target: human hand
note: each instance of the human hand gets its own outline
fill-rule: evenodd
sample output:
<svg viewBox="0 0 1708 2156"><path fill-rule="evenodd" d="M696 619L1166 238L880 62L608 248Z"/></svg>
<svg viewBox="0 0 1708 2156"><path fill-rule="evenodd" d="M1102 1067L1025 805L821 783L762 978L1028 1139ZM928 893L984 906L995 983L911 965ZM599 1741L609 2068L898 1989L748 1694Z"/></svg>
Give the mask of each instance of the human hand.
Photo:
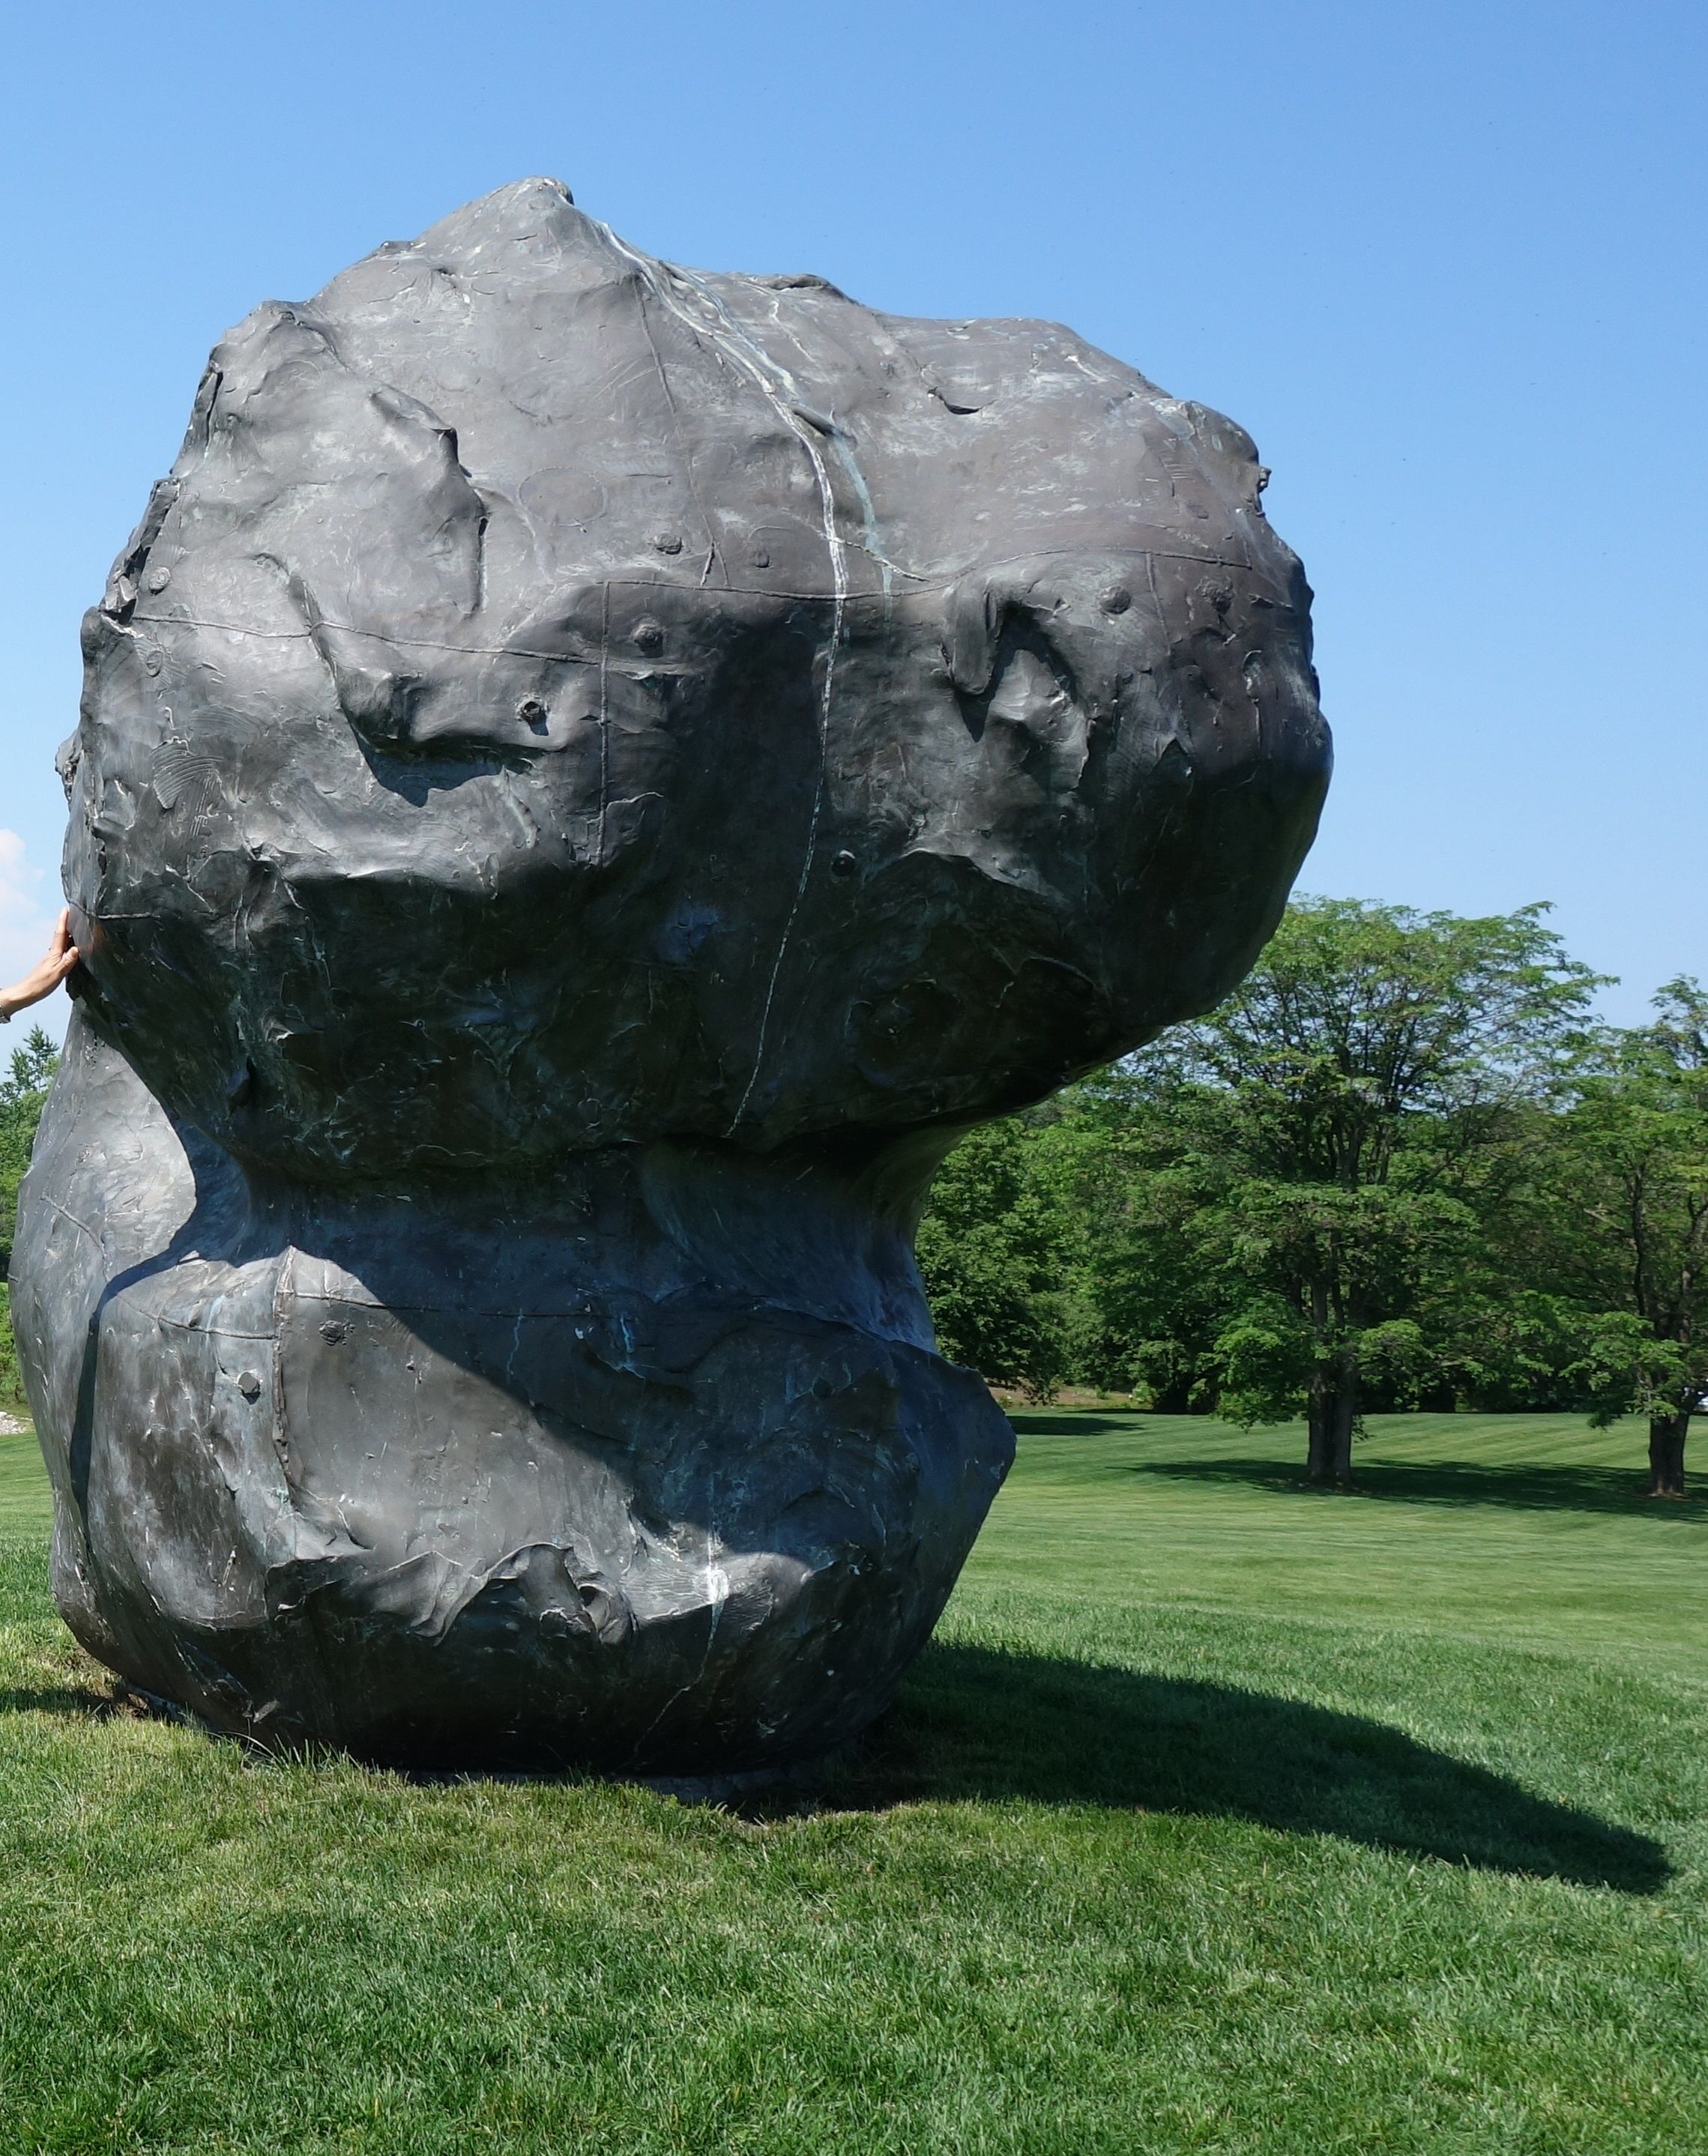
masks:
<svg viewBox="0 0 1708 2156"><path fill-rule="evenodd" d="M71 938L69 909L62 911L56 924L49 951L41 961L16 983L0 990L0 1019L9 1019L14 1013L44 999L80 964L80 954Z"/></svg>

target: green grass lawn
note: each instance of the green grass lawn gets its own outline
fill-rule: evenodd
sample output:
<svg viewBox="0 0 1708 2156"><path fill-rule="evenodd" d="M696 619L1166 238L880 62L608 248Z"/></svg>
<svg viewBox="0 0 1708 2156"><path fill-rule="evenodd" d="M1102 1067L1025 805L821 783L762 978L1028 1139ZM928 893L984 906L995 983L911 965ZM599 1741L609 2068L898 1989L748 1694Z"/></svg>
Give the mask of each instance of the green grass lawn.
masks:
<svg viewBox="0 0 1708 2156"><path fill-rule="evenodd" d="M1543 1417L1384 1417L1359 1453L1367 1495L1316 1496L1296 1484L1297 1432L1244 1434L1198 1420L1045 1412L1020 1416L1020 1458L948 1615L888 1723L818 1794L741 1817L631 1787L511 1782L415 1783L331 1760L286 1764L111 1707L105 1680L59 1628L45 1594L45 1491L28 1440L0 1438L0 2150L792 2152L1145 2156L1145 2152L1663 2152L1708 2148L1708 1992L1701 1967L1708 1811L1708 1505L1653 1506L1642 1498L1642 1435Z"/></svg>

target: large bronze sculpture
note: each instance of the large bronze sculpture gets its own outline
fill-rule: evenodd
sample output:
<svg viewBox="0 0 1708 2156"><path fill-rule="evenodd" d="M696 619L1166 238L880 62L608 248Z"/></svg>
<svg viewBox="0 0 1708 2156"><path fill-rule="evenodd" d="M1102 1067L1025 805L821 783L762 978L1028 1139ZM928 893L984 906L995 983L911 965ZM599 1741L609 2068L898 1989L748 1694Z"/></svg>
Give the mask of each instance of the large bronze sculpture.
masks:
<svg viewBox="0 0 1708 2156"><path fill-rule="evenodd" d="M306 305L264 305L215 351L182 451L86 622L83 716L62 760L72 810L65 869L85 983L21 1208L13 1307L56 1502L54 1590L76 1635L123 1676L227 1728L407 1760L526 1758L658 1774L743 1768L823 1748L880 1712L937 1616L1009 1460L1011 1432L977 1378L936 1356L910 1245L932 1168L960 1130L1037 1098L1224 993L1270 931L1313 830L1328 769L1300 565L1264 521L1250 441L1051 324L909 321L873 314L816 278L704 275L649 259L537 181L510 187L348 270Z"/></svg>

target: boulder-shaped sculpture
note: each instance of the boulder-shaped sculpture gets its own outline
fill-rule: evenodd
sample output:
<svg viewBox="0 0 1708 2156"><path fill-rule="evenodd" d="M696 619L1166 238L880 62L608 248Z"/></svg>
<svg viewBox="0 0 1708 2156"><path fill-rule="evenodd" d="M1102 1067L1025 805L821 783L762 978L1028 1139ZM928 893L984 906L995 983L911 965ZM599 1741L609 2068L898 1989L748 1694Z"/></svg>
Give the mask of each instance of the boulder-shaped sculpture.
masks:
<svg viewBox="0 0 1708 2156"><path fill-rule="evenodd" d="M977 1378L936 1355L910 1239L934 1165L962 1129L1036 1099L1225 993L1269 935L1313 831L1328 770L1300 567L1261 513L1262 469L1245 434L1048 323L905 321L869 311L817 278L702 275L643 256L544 181L509 187L348 270L307 305L262 306L214 352L182 450L85 623L82 722L61 758L71 807L65 869L84 988L21 1208L13 1308L56 1502L54 1590L77 1636L123 1676L229 1729L401 1759L537 1758L657 1774L743 1768L822 1748L877 1714L935 1622L1010 1459L1011 1432Z"/></svg>

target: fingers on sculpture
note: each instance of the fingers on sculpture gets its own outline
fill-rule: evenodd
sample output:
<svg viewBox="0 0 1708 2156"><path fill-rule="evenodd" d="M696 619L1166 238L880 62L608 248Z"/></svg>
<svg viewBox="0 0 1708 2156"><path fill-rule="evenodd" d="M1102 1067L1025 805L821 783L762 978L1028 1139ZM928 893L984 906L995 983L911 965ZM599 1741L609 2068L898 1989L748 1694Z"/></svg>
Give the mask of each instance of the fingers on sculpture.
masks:
<svg viewBox="0 0 1708 2156"><path fill-rule="evenodd" d="M262 306L214 352L182 449L85 623L82 723L61 756L81 995L22 1205L13 1297L33 1404L55 1486L54 1591L77 1636L126 1679L230 1730L395 1759L531 1758L650 1774L746 1769L833 1746L880 1713L936 1620L1010 1460L1012 1434L978 1378L936 1354L910 1240L934 1166L967 1127L1036 1100L1225 993L1267 939L1313 832L1329 768L1300 567L1266 523L1248 437L1049 323L907 321L869 311L817 278L703 275L649 259L540 180L509 187L353 266L306 305Z"/></svg>

